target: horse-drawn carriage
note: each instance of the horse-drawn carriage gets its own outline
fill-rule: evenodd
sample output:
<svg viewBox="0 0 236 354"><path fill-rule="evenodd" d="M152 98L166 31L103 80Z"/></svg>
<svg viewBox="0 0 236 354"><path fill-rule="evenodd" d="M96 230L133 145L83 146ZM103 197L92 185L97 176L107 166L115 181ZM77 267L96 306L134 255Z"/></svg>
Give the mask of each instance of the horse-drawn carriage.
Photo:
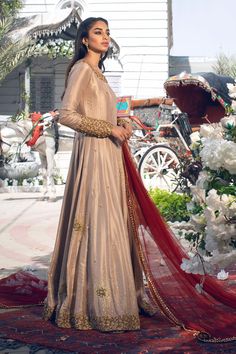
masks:
<svg viewBox="0 0 236 354"><path fill-rule="evenodd" d="M211 73L190 74L182 73L181 74L170 78L165 82L164 86L170 99L156 100L146 100L132 101L131 105L133 108L134 115L130 117L134 123L134 133L130 142L131 149L135 158L143 181L147 189L156 187L172 191L176 189L180 182L180 168L181 162L185 162L191 158L192 153L190 149L191 139L191 133L204 123L215 123L229 113L232 101L227 84L235 84L235 80L230 77L222 76ZM137 134L137 127L142 133Z"/></svg>

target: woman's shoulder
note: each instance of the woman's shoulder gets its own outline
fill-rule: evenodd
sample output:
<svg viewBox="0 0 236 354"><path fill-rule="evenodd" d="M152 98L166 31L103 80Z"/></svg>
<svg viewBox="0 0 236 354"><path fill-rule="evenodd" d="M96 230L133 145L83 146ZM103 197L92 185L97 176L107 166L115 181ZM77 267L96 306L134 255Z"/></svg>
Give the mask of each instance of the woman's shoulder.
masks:
<svg viewBox="0 0 236 354"><path fill-rule="evenodd" d="M72 70L75 71L88 71L88 72L92 70L86 63L83 59L79 60L73 65L73 66L71 70L72 72Z"/></svg>
<svg viewBox="0 0 236 354"><path fill-rule="evenodd" d="M84 59L79 59L73 66L71 72L80 73L85 73L91 77L93 73L96 76L93 76L106 82L107 84L107 81L105 77L99 69L92 66L89 62Z"/></svg>
<svg viewBox="0 0 236 354"><path fill-rule="evenodd" d="M92 76L92 70L81 60L80 60L76 62L72 67L69 74L69 80L72 81L77 80L75 81L82 80L88 82L89 82Z"/></svg>

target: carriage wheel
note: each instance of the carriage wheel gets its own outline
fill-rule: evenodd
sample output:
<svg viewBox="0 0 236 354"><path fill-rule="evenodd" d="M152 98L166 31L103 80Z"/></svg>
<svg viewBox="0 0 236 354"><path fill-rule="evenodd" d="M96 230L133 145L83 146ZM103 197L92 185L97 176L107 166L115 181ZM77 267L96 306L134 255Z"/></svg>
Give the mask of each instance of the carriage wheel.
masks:
<svg viewBox="0 0 236 354"><path fill-rule="evenodd" d="M165 190L171 192L175 191L178 185L179 173L179 159L175 151L167 146L163 145L155 145L147 150L143 155L140 160L138 168L143 182L147 190L148 189L153 188L157 188Z"/></svg>

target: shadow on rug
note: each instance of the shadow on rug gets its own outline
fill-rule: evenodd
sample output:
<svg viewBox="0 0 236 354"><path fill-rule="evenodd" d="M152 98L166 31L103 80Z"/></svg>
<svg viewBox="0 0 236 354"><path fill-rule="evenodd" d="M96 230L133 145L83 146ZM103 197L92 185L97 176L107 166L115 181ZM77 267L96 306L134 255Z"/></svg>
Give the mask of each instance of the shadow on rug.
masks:
<svg viewBox="0 0 236 354"><path fill-rule="evenodd" d="M37 345L42 347L77 353L124 353L146 353L226 353L228 354L236 352L236 342L221 344L217 344L201 343L194 338L191 333L184 331L172 326L166 319L160 316L148 317L141 317L141 330L122 333L101 333L95 330L83 331L78 331L74 329L63 329L56 327L52 322L46 322L41 319L42 307L36 306L34 307L24 308L0 314L0 334L1 338L10 338L24 343Z"/></svg>

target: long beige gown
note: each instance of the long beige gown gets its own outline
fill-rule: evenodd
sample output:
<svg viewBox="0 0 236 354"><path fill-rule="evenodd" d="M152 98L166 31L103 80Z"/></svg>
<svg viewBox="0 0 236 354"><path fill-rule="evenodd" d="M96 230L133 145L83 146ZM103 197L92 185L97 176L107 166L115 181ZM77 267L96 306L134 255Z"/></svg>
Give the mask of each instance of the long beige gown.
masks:
<svg viewBox="0 0 236 354"><path fill-rule="evenodd" d="M48 295L45 303L44 318L49 319L54 317L58 326L67 328L72 327L83 330L93 328L103 331L124 330L136 330L140 328L139 309L143 308L150 313L156 312L147 300L144 292L142 272L134 242L130 231L126 194L126 188L121 146L110 136L112 127L117 124L116 97L101 72L91 66L84 60L80 60L73 67L70 73L67 87L60 112L60 123L75 129L76 133L59 224L56 242L48 277Z"/></svg>

